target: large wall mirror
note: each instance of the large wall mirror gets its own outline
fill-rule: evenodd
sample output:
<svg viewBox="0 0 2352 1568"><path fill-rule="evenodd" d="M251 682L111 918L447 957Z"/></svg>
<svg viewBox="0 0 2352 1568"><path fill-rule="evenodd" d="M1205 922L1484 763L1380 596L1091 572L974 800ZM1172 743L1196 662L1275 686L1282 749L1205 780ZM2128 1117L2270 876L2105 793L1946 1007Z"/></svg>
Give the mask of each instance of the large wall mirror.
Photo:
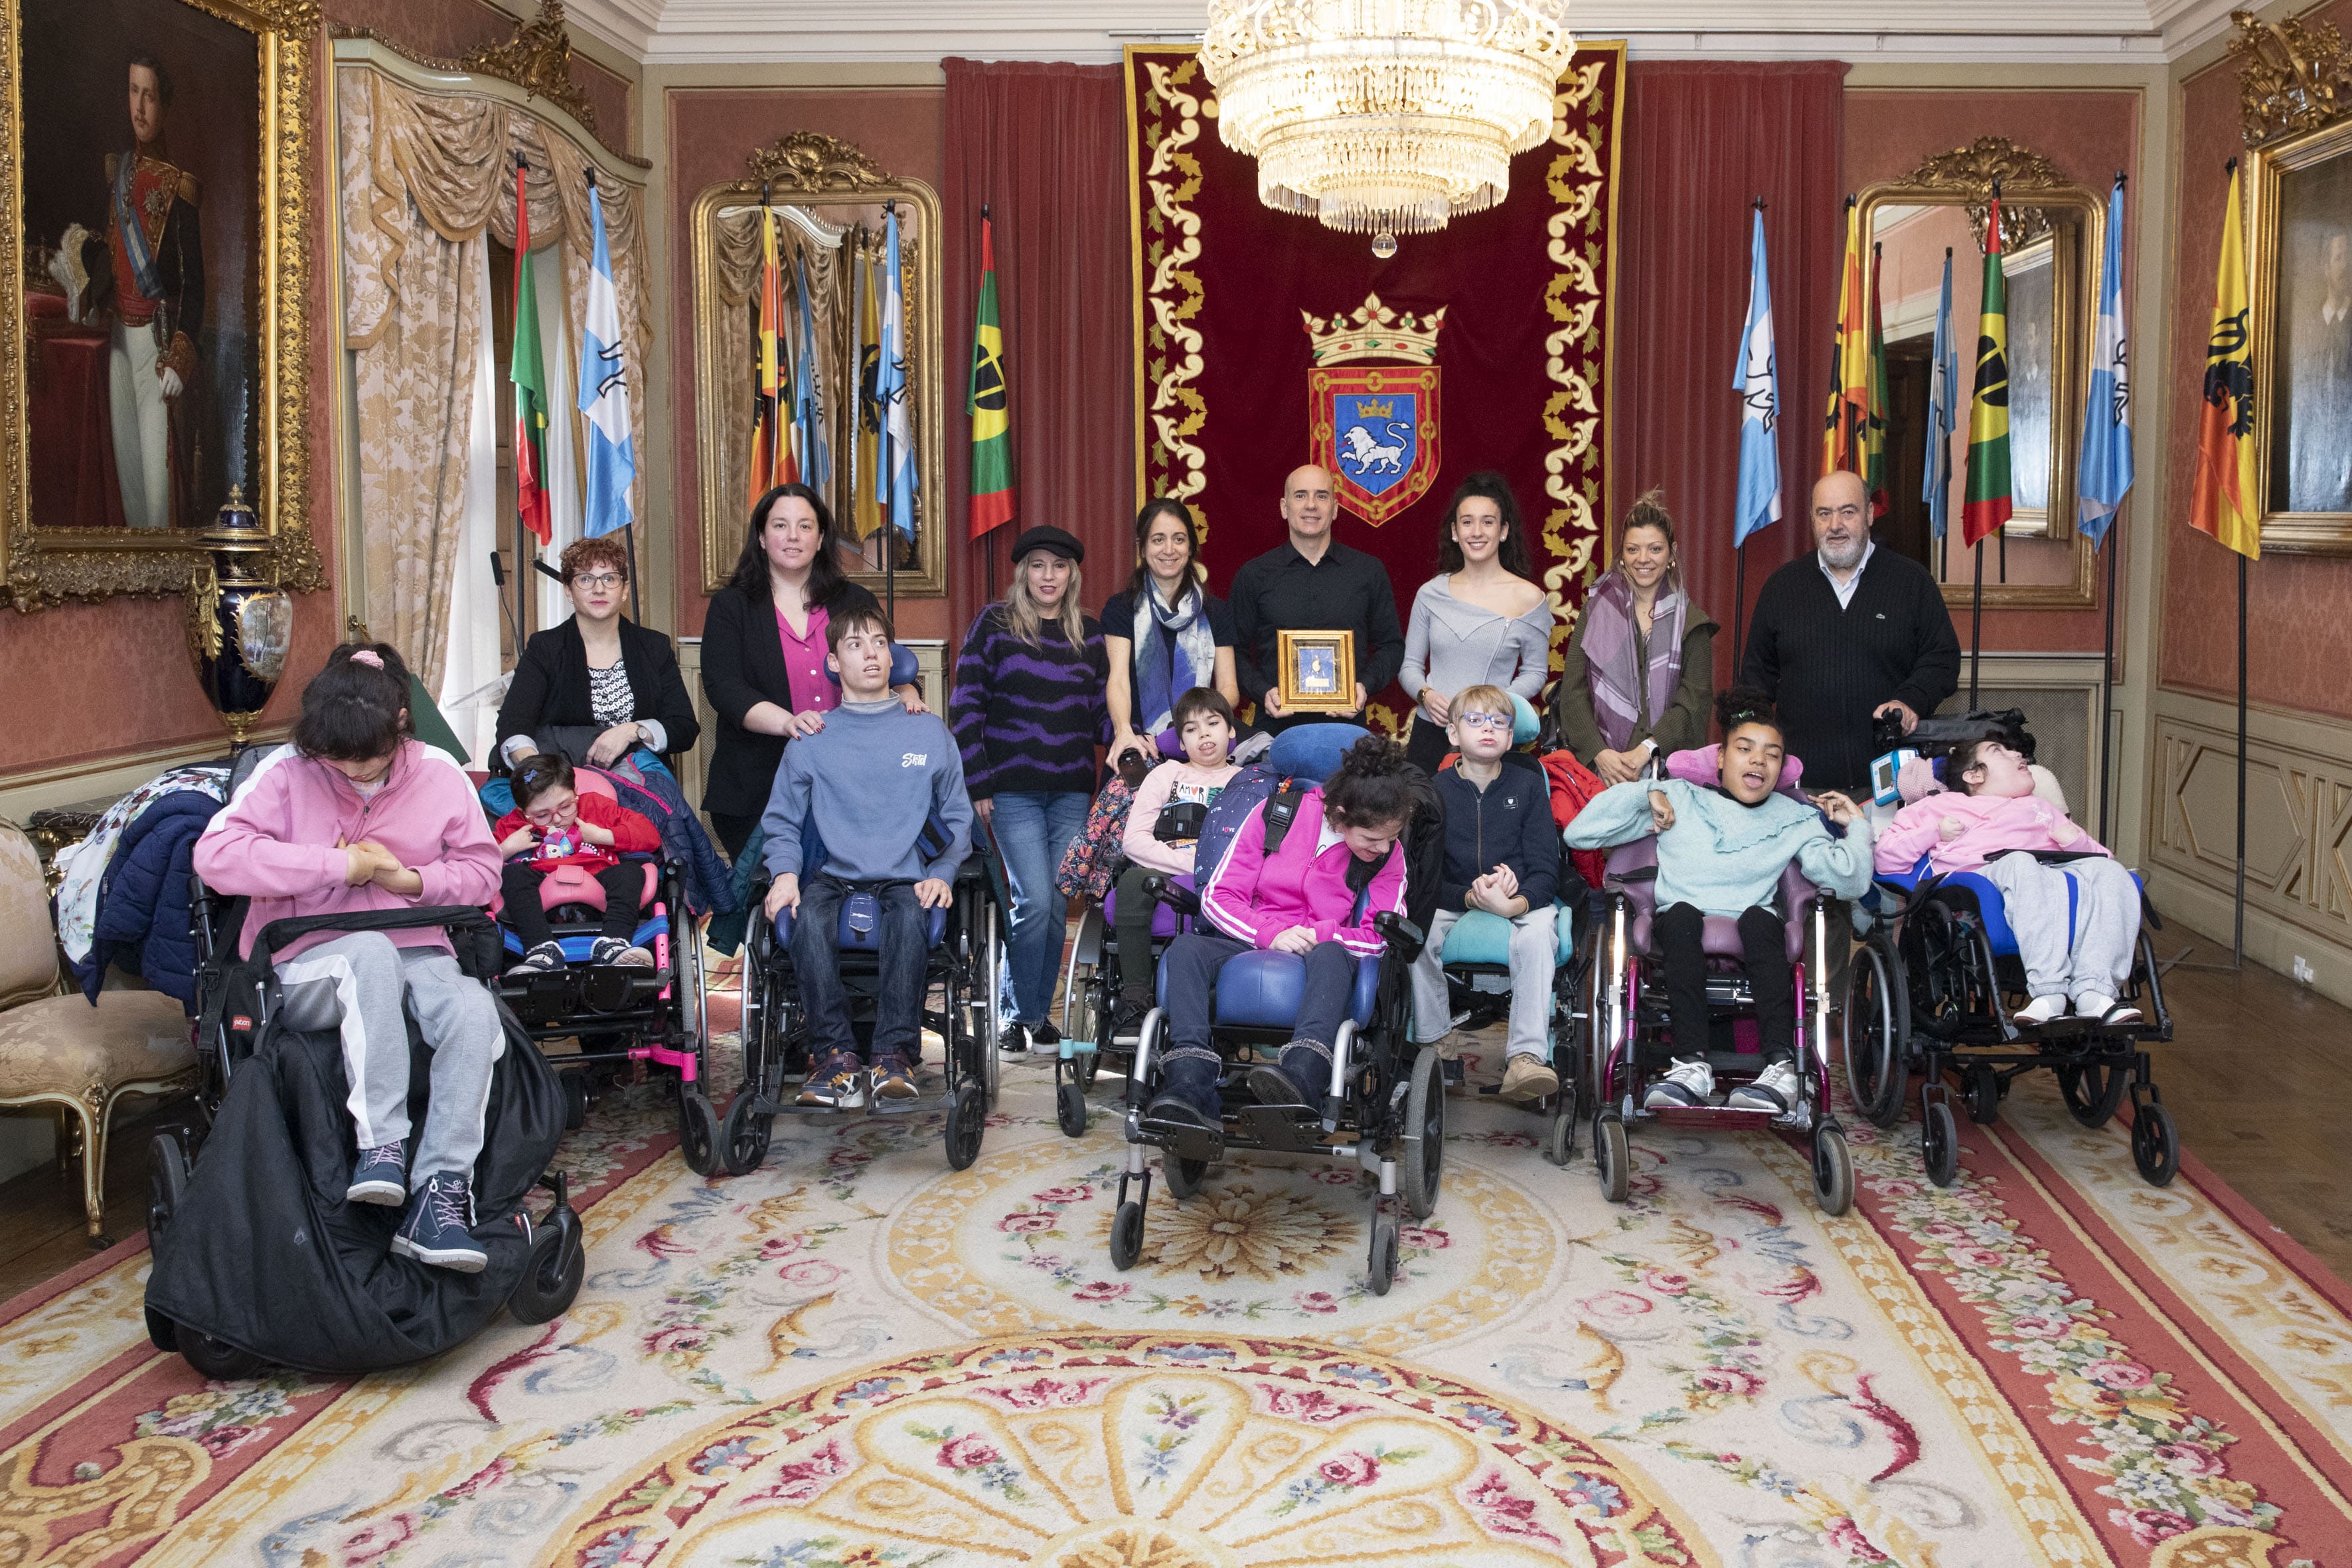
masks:
<svg viewBox="0 0 2352 1568"><path fill-rule="evenodd" d="M946 592L942 387L940 202L921 180L890 176L853 146L813 132L796 132L751 154L746 178L702 191L690 211L694 269L702 582L706 594L720 587L735 566L761 469L757 448L759 321L767 216L773 216L781 279L779 354L788 384L813 360L829 471L818 485L835 514L845 570L879 594L887 564L901 594L935 597ZM894 215L899 233L908 391L919 475L912 541L893 532L877 504L876 458L880 409L875 395L887 218Z"/></svg>
<svg viewBox="0 0 2352 1568"><path fill-rule="evenodd" d="M1863 226L1871 236L1886 348L1890 509L1875 528L1879 542L1927 566L1954 605L1969 602L1976 563L1958 536L1967 466L1968 408L1983 286L1984 237L1993 182L2000 183L2009 353L2012 518L1999 537L1984 543L1985 604L2008 608L2082 608L2094 603L2092 550L2074 526L2084 378L2095 320L2095 273L2104 246L2105 204L2098 194L2066 182L2046 160L2000 139L1988 138L1928 161L1904 179L1874 184L1860 194ZM1934 341L1947 255L1952 261L1953 321L1960 370L1945 537L1933 536L1924 489L1928 456Z"/></svg>

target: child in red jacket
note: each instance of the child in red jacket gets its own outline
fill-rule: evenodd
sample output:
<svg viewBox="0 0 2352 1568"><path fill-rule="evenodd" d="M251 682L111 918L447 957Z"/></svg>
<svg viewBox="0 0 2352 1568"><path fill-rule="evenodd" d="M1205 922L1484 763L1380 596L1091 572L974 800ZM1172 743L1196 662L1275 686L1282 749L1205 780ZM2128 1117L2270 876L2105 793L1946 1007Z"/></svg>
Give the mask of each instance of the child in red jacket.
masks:
<svg viewBox="0 0 2352 1568"><path fill-rule="evenodd" d="M560 754L536 754L523 760L513 773L511 785L516 808L499 819L492 831L503 858L501 917L527 950L509 973L561 970L566 963L541 903L541 877L563 866L592 872L605 892L605 906L600 932L592 948L591 963L652 968L653 954L631 942L640 917L644 870L619 856L659 852L660 834L646 818L601 794L580 795L572 763Z"/></svg>

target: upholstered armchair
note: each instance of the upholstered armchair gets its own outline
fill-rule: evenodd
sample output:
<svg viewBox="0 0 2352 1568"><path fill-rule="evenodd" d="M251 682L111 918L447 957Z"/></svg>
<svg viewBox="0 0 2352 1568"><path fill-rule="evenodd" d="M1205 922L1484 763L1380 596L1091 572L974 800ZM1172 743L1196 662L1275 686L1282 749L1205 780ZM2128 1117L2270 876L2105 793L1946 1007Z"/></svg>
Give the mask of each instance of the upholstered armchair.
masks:
<svg viewBox="0 0 2352 1568"><path fill-rule="evenodd" d="M59 960L36 848L21 828L0 822L0 1108L49 1107L62 1112L62 1134L70 1134L68 1151L79 1153L88 1232L93 1246L107 1245L102 1227L105 1165L110 1123L118 1104L128 1095L172 1093L194 1087L195 1072L190 1024L178 1002L158 992L104 990L96 1007L61 984Z"/></svg>

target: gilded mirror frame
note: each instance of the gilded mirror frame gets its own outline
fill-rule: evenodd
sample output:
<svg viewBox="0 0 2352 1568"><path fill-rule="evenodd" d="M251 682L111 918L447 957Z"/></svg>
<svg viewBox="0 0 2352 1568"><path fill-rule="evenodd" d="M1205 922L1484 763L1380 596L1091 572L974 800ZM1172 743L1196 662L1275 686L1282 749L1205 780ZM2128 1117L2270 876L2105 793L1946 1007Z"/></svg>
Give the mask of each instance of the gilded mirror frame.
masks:
<svg viewBox="0 0 2352 1568"><path fill-rule="evenodd" d="M2273 366L2280 342L2282 240L2286 216L2284 184L2289 175L2352 156L2352 54L2332 26L2294 20L2273 26L2241 11L2231 53L2239 59L2245 153L2248 286L2255 384L2255 443L2263 496L2259 526L2263 551L2340 556L2352 555L2352 510L2274 510L2272 506L2278 410Z"/></svg>
<svg viewBox="0 0 2352 1568"><path fill-rule="evenodd" d="M2081 237L2078 247L2053 244L2050 507L2044 515L2016 520L2006 531L2009 537L2043 539L2072 547L2072 572L2064 583L1985 584L1982 601L1988 608L2050 610L2087 609L2095 604L2095 551L2074 527L2084 384L2096 322L2095 258L2104 254L2106 209L2105 195L2066 181L2046 159L2001 138L1989 137L1927 161L1904 178L1873 184L1857 194L1862 233L1874 235L1876 213L1889 207L1956 206L1968 209L1972 229L1981 237L1995 179L2000 181L2006 247L2024 250L2060 232L2061 219ZM1940 584L1947 605L1964 607L1971 602L1972 584L1963 581ZM1962 374L1969 375L1974 355L1962 353ZM1966 339L1970 323L1955 323Z"/></svg>
<svg viewBox="0 0 2352 1568"><path fill-rule="evenodd" d="M256 258L260 314L254 330L254 396L261 410L250 467L253 510L271 540L275 581L292 591L323 588L324 570L310 532L310 287L311 189L312 45L321 16L316 0L179 0L184 5L254 34L258 55L259 205ZM7 513L0 521L0 574L16 610L27 613L72 600L180 593L205 556L194 527L166 531L43 528L33 523L28 471L28 332L24 288L18 284L0 291L0 478ZM0 0L0 277L21 280L25 270L22 0Z"/></svg>
<svg viewBox="0 0 2352 1568"><path fill-rule="evenodd" d="M759 205L764 197L779 212L794 207L822 219L826 208L877 208L890 200L912 207L917 215L916 236L904 248L911 333L908 374L917 423L917 458L922 481L917 491L914 561L896 573L897 593L912 598L945 596L950 539L943 484L945 358L942 289L943 208L935 191L920 179L888 174L851 144L806 132L791 133L748 156L746 178L705 188L692 203L688 219L694 285L696 410L701 584L704 594L716 593L732 574L746 527L747 499L723 462L725 403L743 391L725 379L719 334L721 313L730 309L720 298L716 221L722 209ZM837 475L851 412L838 398L829 416ZM884 572L860 565L845 574L881 595Z"/></svg>

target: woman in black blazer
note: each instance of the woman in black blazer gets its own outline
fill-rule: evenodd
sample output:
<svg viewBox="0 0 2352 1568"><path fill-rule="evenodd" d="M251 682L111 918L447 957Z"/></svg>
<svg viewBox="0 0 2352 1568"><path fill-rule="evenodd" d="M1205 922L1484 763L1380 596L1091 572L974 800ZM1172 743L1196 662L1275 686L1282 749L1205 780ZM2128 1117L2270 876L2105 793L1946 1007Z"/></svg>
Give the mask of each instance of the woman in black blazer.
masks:
<svg viewBox="0 0 2352 1568"><path fill-rule="evenodd" d="M562 553L560 571L576 611L572 617L529 638L498 715L499 752L511 768L521 756L541 749L533 738L549 730L572 730L578 743L556 746L576 763L607 766L638 746L667 757L691 750L700 729L669 637L635 624L619 613L627 595L628 559L620 542L608 535L574 541Z"/></svg>
<svg viewBox="0 0 2352 1568"><path fill-rule="evenodd" d="M708 607L702 643L702 688L717 716L715 748L701 804L730 858L739 856L766 808L788 740L823 729L824 712L838 705L840 689L825 671L828 612L850 607L878 608L870 592L846 579L838 563L834 520L824 500L809 487L795 483L773 487L754 504L737 569ZM926 708L915 686L896 689L909 712Z"/></svg>

